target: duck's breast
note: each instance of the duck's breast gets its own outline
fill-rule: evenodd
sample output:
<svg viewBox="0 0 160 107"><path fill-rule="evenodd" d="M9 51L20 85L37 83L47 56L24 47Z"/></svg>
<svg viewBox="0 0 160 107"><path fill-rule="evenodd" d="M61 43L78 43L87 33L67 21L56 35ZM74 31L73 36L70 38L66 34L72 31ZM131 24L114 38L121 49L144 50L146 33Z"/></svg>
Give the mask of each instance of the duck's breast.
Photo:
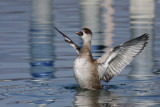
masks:
<svg viewBox="0 0 160 107"><path fill-rule="evenodd" d="M76 79L78 83L81 88L85 88L96 87L94 86L97 82L98 85L100 85L99 78L97 70L97 65L94 61L88 60L84 58L80 58L78 56L74 62L73 66L74 70L74 74Z"/></svg>
<svg viewBox="0 0 160 107"><path fill-rule="evenodd" d="M94 66L93 63L92 63L86 59L82 58L76 58L76 60L74 62L73 67L75 76L77 80L82 81L89 79L91 75L91 68L92 70Z"/></svg>

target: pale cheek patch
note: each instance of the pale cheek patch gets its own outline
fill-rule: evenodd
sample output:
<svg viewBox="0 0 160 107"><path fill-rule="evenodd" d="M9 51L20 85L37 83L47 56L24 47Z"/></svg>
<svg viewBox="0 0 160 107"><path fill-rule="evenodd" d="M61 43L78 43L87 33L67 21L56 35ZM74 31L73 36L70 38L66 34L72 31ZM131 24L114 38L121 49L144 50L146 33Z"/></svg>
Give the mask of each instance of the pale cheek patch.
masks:
<svg viewBox="0 0 160 107"><path fill-rule="evenodd" d="M82 38L84 41L91 41L92 38L91 35L83 35Z"/></svg>

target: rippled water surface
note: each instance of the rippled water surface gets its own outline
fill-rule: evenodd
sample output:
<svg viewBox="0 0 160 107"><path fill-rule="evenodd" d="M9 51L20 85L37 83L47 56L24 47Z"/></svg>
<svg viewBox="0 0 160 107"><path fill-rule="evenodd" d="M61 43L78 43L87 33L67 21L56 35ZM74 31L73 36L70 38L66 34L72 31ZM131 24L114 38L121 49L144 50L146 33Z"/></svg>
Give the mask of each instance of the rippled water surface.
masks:
<svg viewBox="0 0 160 107"><path fill-rule="evenodd" d="M0 0L0 60L0 107L71 107L73 106L98 107L160 107L160 101L160 41L160 0L82 0L7 0ZM92 43L92 53L94 58L98 58L106 52L108 47L115 46L120 44L132 38L134 38L144 33L148 33L150 36L149 42L143 52L139 56L135 58L131 64L127 66L119 76L115 77L108 83L102 82L104 89L91 91L79 89L73 75L72 64L77 55L73 48L64 42L63 38L59 33L55 31L53 25L58 28L71 38L76 43L80 46L82 45L82 40L74 33L84 27L87 27L91 29L94 35Z"/></svg>

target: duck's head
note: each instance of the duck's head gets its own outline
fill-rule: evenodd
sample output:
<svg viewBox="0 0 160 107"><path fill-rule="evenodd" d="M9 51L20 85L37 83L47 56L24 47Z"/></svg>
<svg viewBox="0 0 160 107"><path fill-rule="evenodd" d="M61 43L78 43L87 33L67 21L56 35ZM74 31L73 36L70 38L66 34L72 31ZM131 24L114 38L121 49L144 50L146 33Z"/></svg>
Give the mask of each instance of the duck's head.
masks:
<svg viewBox="0 0 160 107"><path fill-rule="evenodd" d="M87 28L83 28L81 32L77 32L75 33L82 37L83 41L86 42L90 42L92 38L92 31L91 30Z"/></svg>

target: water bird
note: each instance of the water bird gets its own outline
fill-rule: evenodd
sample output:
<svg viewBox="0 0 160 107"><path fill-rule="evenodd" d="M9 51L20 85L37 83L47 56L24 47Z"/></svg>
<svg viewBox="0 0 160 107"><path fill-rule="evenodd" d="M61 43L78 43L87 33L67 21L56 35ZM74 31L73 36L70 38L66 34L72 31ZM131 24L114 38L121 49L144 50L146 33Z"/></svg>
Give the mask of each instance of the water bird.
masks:
<svg viewBox="0 0 160 107"><path fill-rule="evenodd" d="M134 58L135 57L143 50L146 45L149 38L148 34L146 33L136 38L130 40L118 46L112 48L98 59L93 59L91 51L91 45L92 35L93 35L91 30L87 28L83 28L82 31L75 33L77 34L81 37L83 41L83 45L81 48L75 43L67 36L58 29L55 26L55 28L59 33L63 35L65 41L69 44L75 49L78 54L77 58L74 60L73 67L75 77L78 84L80 88L85 89L89 89L93 90L97 89L101 89L102 87L100 80L102 80L106 82L109 82L113 77L118 75Z"/></svg>

